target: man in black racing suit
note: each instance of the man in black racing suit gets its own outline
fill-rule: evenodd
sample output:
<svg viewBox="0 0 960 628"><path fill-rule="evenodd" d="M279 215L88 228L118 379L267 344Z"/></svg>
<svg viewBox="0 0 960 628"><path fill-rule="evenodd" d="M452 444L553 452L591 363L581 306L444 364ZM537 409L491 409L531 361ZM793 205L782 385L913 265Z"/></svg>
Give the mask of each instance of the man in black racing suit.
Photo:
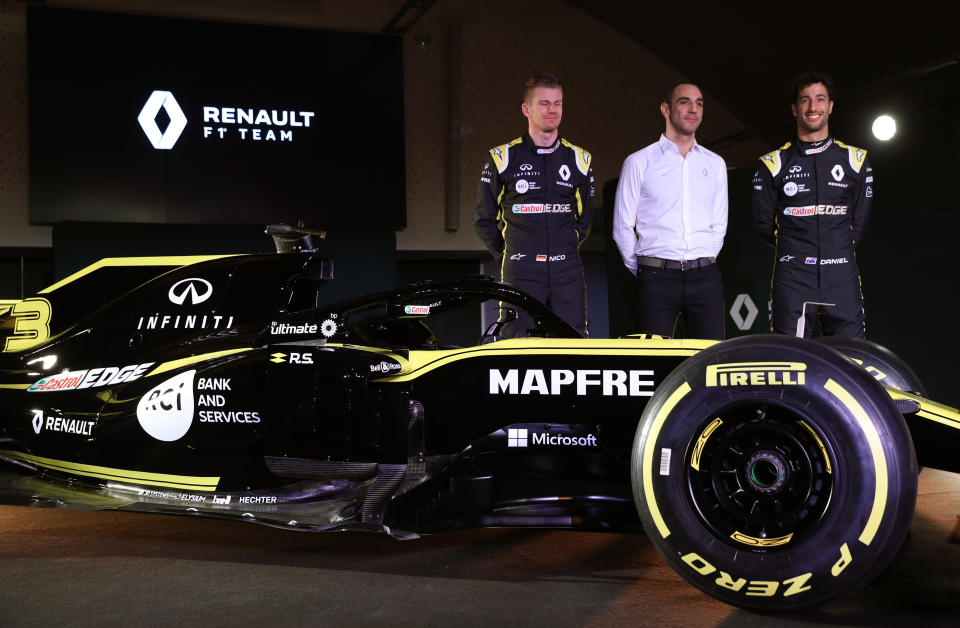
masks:
<svg viewBox="0 0 960 628"><path fill-rule="evenodd" d="M753 178L753 213L755 229L760 238L777 248L771 293L772 327L774 332L794 335L801 328L797 319L804 314L803 336L811 337L818 313L822 334L865 337L865 320L860 278L854 250L862 238L871 207L873 194L873 174L864 149L846 145L830 136L827 121L833 106L833 83L825 74L805 73L794 82L792 110L797 120L798 139L762 156Z"/></svg>
<svg viewBox="0 0 960 628"><path fill-rule="evenodd" d="M587 331L585 282L579 247L589 234L594 194L591 154L559 137L558 128L562 113L562 88L554 75L540 74L527 80L521 109L528 120L528 133L506 144L491 149L482 169L474 220L475 230L488 249L501 263L501 280L525 291L545 304L585 336ZM517 321L504 326L502 336L522 336L530 326L529 318L521 312Z"/></svg>

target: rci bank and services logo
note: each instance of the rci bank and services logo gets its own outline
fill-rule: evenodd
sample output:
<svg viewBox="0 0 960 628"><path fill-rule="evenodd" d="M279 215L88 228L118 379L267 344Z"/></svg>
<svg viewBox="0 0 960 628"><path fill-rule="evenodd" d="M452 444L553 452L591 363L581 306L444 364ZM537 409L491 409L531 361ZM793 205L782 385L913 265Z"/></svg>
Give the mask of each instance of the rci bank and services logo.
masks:
<svg viewBox="0 0 960 628"><path fill-rule="evenodd" d="M171 91L153 91L144 105L138 117L138 121L144 132L154 148L164 150L171 149L179 138L187 123L187 119ZM161 132L156 122L156 117L162 108L170 120L165 130Z"/></svg>

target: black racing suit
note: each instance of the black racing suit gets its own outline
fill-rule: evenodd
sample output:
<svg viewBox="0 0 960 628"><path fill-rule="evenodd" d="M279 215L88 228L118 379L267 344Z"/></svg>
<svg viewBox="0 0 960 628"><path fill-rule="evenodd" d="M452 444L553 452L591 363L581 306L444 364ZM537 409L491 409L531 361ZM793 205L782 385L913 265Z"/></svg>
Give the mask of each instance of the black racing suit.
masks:
<svg viewBox="0 0 960 628"><path fill-rule="evenodd" d="M760 238L777 248L771 293L772 328L774 332L795 335L801 311L805 313L804 336L811 337L818 312L823 335L865 336L865 321L859 273L854 250L863 235L871 207L873 192L873 174L864 150L830 138L814 143L795 141L762 156L753 179L753 213L755 228ZM834 306L809 305L804 309L804 302L828 303Z"/></svg>
<svg viewBox="0 0 960 628"><path fill-rule="evenodd" d="M587 329L584 272L578 248L589 234L594 196L592 157L588 152L562 139L548 147L537 147L529 134L491 149L482 169L474 220L475 230L488 249L501 263L501 280L524 290L544 303L584 335ZM505 335L522 335L530 321L518 320Z"/></svg>

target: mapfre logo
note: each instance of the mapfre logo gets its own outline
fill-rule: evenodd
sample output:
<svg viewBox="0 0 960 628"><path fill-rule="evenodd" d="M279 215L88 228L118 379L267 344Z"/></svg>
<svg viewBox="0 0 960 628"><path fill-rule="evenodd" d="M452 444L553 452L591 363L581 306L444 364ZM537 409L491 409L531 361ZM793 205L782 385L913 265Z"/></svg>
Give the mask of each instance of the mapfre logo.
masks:
<svg viewBox="0 0 960 628"><path fill-rule="evenodd" d="M168 290L168 297L171 302L177 305L183 305L189 296L191 305L195 305L205 302L212 294L213 288L209 282L200 278L187 278L176 283Z"/></svg>
<svg viewBox="0 0 960 628"><path fill-rule="evenodd" d="M806 365L802 363L790 362L749 362L745 363L729 363L706 366L705 381L707 387L724 386L773 386L804 385Z"/></svg>
<svg viewBox="0 0 960 628"><path fill-rule="evenodd" d="M155 149L168 150L172 148L179 138L187 124L187 119L171 91L153 91L144 105L137 119L148 139ZM165 130L161 131L155 119L162 108L170 120Z"/></svg>
<svg viewBox="0 0 960 628"><path fill-rule="evenodd" d="M137 418L144 431L155 439L167 442L176 441L185 435L191 426L194 413L194 377L197 370L190 370L167 380L152 389L141 398L137 407Z"/></svg>

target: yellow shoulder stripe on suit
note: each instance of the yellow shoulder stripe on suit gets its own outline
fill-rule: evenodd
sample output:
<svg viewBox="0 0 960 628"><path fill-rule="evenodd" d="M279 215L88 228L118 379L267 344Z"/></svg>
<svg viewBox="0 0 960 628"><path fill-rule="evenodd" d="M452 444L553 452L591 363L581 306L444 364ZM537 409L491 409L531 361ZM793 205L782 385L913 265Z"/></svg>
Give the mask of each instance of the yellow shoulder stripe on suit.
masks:
<svg viewBox="0 0 960 628"><path fill-rule="evenodd" d="M789 141L778 149L765 154L760 157L760 161L767 167L771 174L771 176L776 176L779 172L782 166L782 162L780 156L780 152L791 146Z"/></svg>
<svg viewBox="0 0 960 628"><path fill-rule="evenodd" d="M504 172L509 164L509 148L521 142L522 141L522 137L513 140L507 144L501 145L493 148L489 151L500 174Z"/></svg>
<svg viewBox="0 0 960 628"><path fill-rule="evenodd" d="M174 488L197 491L215 491L220 478L212 476L188 476L128 470L66 461L42 457L22 452L9 450L0 450L0 455L36 466L61 472L123 483Z"/></svg>
<svg viewBox="0 0 960 628"><path fill-rule="evenodd" d="M176 268L211 260L234 256L233 254L220 255L171 256L149 257L136 257L104 258L76 272L62 280L39 291L38 294L44 294L52 292L62 287L102 268L111 267L155 266Z"/></svg>
<svg viewBox="0 0 960 628"><path fill-rule="evenodd" d="M867 154L866 150L852 145L848 145L838 140L835 142L839 146L848 150L848 156L850 165L853 170L859 173L865 160Z"/></svg>
<svg viewBox="0 0 960 628"><path fill-rule="evenodd" d="M587 175L592 164L592 157L590 153L582 148L573 144L567 140L560 138L563 145L573 150L576 157L576 163L578 168L582 174Z"/></svg>

